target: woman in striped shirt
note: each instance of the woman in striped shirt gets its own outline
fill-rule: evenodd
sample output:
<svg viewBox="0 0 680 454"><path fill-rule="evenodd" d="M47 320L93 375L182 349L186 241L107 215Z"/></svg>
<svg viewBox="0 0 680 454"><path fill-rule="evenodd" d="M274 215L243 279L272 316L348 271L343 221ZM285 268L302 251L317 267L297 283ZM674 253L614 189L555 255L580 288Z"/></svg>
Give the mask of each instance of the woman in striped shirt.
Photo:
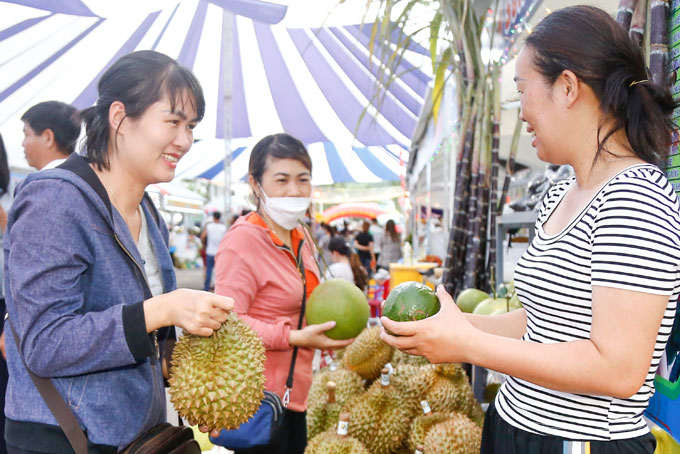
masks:
<svg viewBox="0 0 680 454"><path fill-rule="evenodd" d="M462 314L442 287L437 291L443 307L436 316L417 322L396 323L383 318L384 327L401 337L382 334L384 341L408 353L423 355L433 362L469 362L510 375L486 414L481 453L654 453L655 441L641 416L654 390L653 380L673 324L680 287L680 205L673 189L658 166L664 164L670 144L672 124L669 119L674 103L667 89L649 80L641 50L630 40L626 32L604 10L583 6L558 10L547 16L532 32L517 59L515 79L520 96L522 115L539 158L546 162L572 165L576 177L554 186L545 197L536 222L536 237L515 268L515 284L524 309L497 316Z"/></svg>

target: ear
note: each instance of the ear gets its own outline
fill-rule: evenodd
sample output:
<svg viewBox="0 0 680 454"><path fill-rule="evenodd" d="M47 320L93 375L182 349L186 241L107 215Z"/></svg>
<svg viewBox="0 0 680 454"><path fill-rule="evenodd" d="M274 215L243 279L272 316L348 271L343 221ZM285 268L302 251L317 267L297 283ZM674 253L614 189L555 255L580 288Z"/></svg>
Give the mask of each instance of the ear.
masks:
<svg viewBox="0 0 680 454"><path fill-rule="evenodd" d="M566 103L566 107L569 108L576 102L579 97L582 87L581 82L572 70L564 70L558 79L558 93L563 96Z"/></svg>
<svg viewBox="0 0 680 454"><path fill-rule="evenodd" d="M252 174L248 174L248 181L249 185L255 196L255 197L259 199L260 197L258 185L255 179Z"/></svg>
<svg viewBox="0 0 680 454"><path fill-rule="evenodd" d="M55 141L55 138L53 130L49 128L45 128L41 134L40 133L41 138L44 142L45 147L48 148L56 147L57 145Z"/></svg>
<svg viewBox="0 0 680 454"><path fill-rule="evenodd" d="M115 101L110 105L109 112L109 125L110 131L115 132L117 131L122 133L123 132L121 128L123 120L125 119L126 115L125 105L119 101Z"/></svg>

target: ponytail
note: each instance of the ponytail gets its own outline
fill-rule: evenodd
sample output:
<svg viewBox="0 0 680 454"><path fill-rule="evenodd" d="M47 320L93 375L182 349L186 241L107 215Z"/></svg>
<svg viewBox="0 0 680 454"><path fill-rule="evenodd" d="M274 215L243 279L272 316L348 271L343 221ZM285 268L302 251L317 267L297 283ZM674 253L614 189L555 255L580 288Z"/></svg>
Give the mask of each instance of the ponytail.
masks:
<svg viewBox="0 0 680 454"><path fill-rule="evenodd" d="M88 161L95 163L100 171L109 168L109 157L107 152L108 146L109 135L108 110L109 104L104 112L100 104L84 109L78 112L78 119L85 124L86 137L83 145L85 149Z"/></svg>
<svg viewBox="0 0 680 454"><path fill-rule="evenodd" d="M357 254L350 250L349 253L350 264L352 271L355 285L363 291L365 290L368 284L368 276L367 272L364 268Z"/></svg>

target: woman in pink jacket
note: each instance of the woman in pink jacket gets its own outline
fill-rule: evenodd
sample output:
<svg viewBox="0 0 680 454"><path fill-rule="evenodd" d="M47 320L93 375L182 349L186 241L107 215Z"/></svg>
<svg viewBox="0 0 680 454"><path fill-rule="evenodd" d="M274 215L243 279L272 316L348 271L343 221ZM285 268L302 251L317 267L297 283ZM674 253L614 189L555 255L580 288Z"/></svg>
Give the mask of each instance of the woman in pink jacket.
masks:
<svg viewBox="0 0 680 454"><path fill-rule="evenodd" d="M257 211L239 219L223 239L216 257L216 293L231 296L234 300L234 311L262 337L266 348L265 387L283 399L288 391L286 385L294 346L298 349L293 378L295 383L289 393L290 401L285 413L282 442L271 453L302 454L306 445L306 419L307 396L312 380L312 361L315 348L326 349L342 348L352 341L338 341L328 338L324 333L335 326L335 322L298 328L304 290L308 296L319 283L319 271L314 259L312 245L298 225L310 205L312 163L308 152L300 141L286 134L276 134L264 138L253 148L249 163L249 183L257 200Z"/></svg>

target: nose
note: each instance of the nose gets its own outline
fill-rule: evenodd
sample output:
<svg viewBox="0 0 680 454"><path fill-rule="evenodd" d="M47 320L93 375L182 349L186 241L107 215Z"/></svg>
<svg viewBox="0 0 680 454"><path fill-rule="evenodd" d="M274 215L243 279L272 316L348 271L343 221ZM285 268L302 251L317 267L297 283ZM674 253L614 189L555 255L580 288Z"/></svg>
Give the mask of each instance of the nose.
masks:
<svg viewBox="0 0 680 454"><path fill-rule="evenodd" d="M175 145L183 152L187 152L193 142L193 133L191 129L185 128L180 128L180 129L175 138Z"/></svg>
<svg viewBox="0 0 680 454"><path fill-rule="evenodd" d="M524 116L523 110L520 106L519 120L523 122L526 122L526 120Z"/></svg>

